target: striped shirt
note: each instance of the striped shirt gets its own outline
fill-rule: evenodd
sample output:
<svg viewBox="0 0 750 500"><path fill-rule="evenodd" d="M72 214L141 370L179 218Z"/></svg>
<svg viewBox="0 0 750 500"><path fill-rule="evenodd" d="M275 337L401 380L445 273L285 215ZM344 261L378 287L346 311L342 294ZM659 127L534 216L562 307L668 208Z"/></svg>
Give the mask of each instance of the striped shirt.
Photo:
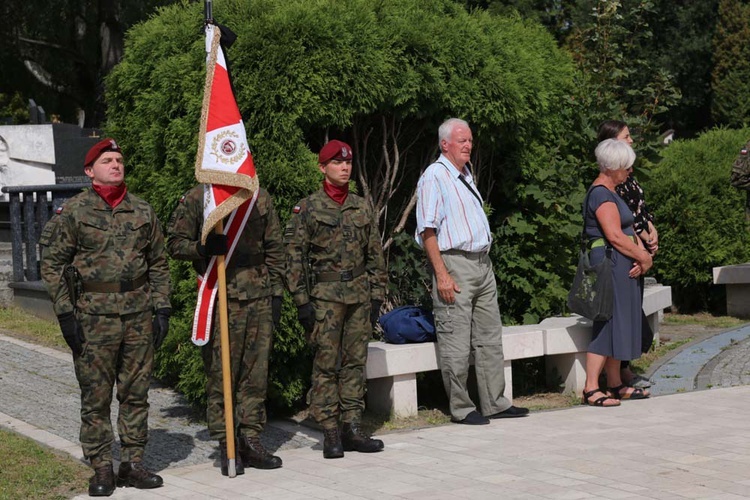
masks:
<svg viewBox="0 0 750 500"><path fill-rule="evenodd" d="M484 212L481 199L469 169L464 166L463 173L459 172L445 156L441 155L436 162L430 165L421 176L418 183L417 219L416 242L423 247L421 235L425 228L435 228L439 250L444 251L453 249L469 252L488 252L492 240L488 220ZM476 195L472 194L466 183L470 186ZM461 179L463 175L466 185Z"/></svg>

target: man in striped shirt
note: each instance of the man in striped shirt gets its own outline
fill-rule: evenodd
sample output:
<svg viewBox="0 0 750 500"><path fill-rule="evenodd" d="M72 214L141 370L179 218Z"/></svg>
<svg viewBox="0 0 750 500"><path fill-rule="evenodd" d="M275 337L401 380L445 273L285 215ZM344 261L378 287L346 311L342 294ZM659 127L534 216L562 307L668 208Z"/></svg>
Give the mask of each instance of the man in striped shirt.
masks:
<svg viewBox="0 0 750 500"><path fill-rule="evenodd" d="M449 398L451 415L454 422L472 425L489 424L489 419L526 416L528 409L515 407L503 394L505 389L502 326L497 300L496 282L488 254L492 238L482 199L475 185L469 168L473 137L469 125L463 120L452 118L441 124L438 132L441 156L422 173L418 184L417 223L416 240L424 248L433 271L432 295L442 378ZM468 394L469 356L473 352L474 356L480 407L479 412Z"/></svg>

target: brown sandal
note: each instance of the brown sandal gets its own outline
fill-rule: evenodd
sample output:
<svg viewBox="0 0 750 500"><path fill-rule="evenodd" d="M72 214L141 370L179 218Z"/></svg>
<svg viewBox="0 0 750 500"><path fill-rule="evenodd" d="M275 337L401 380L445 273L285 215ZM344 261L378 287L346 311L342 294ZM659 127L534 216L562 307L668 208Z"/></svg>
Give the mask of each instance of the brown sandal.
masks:
<svg viewBox="0 0 750 500"><path fill-rule="evenodd" d="M613 407L618 406L622 403L615 397L609 396L603 391L599 389L596 389L591 391L586 392L585 390L583 393L583 403L590 406L607 407ZM601 395L603 396L594 400L590 399L597 393L603 394ZM615 401L617 404L603 404L608 400Z"/></svg>
<svg viewBox="0 0 750 500"><path fill-rule="evenodd" d="M644 390L640 388L631 387L625 384L620 384L622 385L612 388L607 389L613 394L613 398L620 400L627 399L633 400L650 398L650 394L646 394ZM627 389L624 395L621 391L629 388L633 388L632 392L627 392Z"/></svg>

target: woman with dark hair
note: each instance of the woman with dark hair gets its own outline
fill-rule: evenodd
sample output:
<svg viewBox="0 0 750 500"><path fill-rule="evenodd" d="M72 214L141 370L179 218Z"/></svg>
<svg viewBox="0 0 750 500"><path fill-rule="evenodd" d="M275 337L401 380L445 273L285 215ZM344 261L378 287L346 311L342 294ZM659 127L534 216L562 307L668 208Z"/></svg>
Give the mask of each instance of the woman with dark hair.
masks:
<svg viewBox="0 0 750 500"><path fill-rule="evenodd" d="M606 407L620 405L620 399L644 399L650 395L646 390L628 386L620 379L620 361L638 358L641 353L641 321L642 303L639 279L652 265L651 255L634 232L632 214L624 201L615 191L616 186L625 181L635 160L635 154L629 144L615 139L607 139L598 145L595 152L600 173L589 189L584 202L584 232L591 262L594 266L605 259L611 260L613 305L612 316L608 321L593 321L593 334L586 357L586 379L583 395L584 404ZM608 392L600 389L599 377L603 370L607 375Z"/></svg>
<svg viewBox="0 0 750 500"><path fill-rule="evenodd" d="M658 251L658 232L653 224L654 216L649 212L645 202L643 190L635 178L632 171L624 182L616 186L616 192L627 204L634 217L634 231L642 241L646 249L653 255ZM633 143L628 126L625 122L617 120L606 120L599 125L597 138L598 144L607 139L615 139L623 141L629 145ZM652 381L633 372L630 367L629 361L621 361L621 377L625 384L635 387L644 389L652 386ZM642 352L647 353L653 342L653 332L645 316L642 312ZM641 277L641 294L643 290L643 277Z"/></svg>

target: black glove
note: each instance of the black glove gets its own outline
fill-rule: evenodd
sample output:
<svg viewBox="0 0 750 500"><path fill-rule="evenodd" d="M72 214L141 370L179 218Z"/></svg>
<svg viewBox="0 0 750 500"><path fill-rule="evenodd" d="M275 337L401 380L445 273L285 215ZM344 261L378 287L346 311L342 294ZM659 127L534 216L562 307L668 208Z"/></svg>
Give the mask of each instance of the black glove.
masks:
<svg viewBox="0 0 750 500"><path fill-rule="evenodd" d="M86 341L80 324L75 316L74 311L57 316L64 339L70 348L75 358L83 353L83 343Z"/></svg>
<svg viewBox="0 0 750 500"><path fill-rule="evenodd" d="M169 322L171 313L171 309L167 308L160 308L154 312L152 321L153 331L153 341L155 350L159 349L167 335L169 328Z"/></svg>
<svg viewBox="0 0 750 500"><path fill-rule="evenodd" d="M199 243L198 248L198 252L203 256L227 255L228 250L227 239L226 235L214 233L213 232L208 234L205 245Z"/></svg>
<svg viewBox="0 0 750 500"><path fill-rule="evenodd" d="M273 296L271 305L272 311L272 318L273 324L275 329L278 329L280 325L282 309L282 296Z"/></svg>
<svg viewBox="0 0 750 500"><path fill-rule="evenodd" d="M311 302L309 302L301 306L298 306L298 319L304 330L308 336L313 330L315 323L315 313L314 308Z"/></svg>
<svg viewBox="0 0 750 500"><path fill-rule="evenodd" d="M371 302L371 307L370 320L373 328L375 326L380 316L380 309L384 301L373 299Z"/></svg>

